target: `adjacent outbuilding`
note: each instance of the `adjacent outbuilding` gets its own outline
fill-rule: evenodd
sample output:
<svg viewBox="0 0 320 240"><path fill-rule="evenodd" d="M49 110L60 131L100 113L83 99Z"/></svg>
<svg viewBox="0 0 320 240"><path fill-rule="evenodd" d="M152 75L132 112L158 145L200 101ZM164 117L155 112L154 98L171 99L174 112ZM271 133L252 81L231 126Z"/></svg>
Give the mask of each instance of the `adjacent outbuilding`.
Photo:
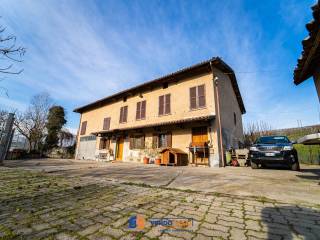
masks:
<svg viewBox="0 0 320 240"><path fill-rule="evenodd" d="M313 19L306 25L307 31L308 29L309 34L302 42L303 50L299 59L296 67L294 71L294 82L297 86L311 77L313 77L318 95L320 101L320 0L315 4L315 5L311 7L313 16Z"/></svg>
<svg viewBox="0 0 320 240"><path fill-rule="evenodd" d="M317 133L313 134L305 135L305 136L298 139L297 142L298 144L311 145L320 145L320 133Z"/></svg>

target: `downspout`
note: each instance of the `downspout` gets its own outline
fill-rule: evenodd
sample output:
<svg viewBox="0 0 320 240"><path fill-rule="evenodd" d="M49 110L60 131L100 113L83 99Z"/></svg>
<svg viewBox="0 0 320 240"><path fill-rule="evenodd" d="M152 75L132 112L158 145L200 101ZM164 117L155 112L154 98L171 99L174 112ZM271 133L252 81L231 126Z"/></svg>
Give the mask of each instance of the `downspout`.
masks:
<svg viewBox="0 0 320 240"><path fill-rule="evenodd" d="M213 64L211 60L210 63L210 67L212 72L213 80L214 95L215 107L218 131L217 130L218 144L218 149L220 157L219 158L219 166L221 167L225 167L224 153L223 151L222 132L221 124L220 107L220 103L218 87L218 77L214 75L213 66Z"/></svg>

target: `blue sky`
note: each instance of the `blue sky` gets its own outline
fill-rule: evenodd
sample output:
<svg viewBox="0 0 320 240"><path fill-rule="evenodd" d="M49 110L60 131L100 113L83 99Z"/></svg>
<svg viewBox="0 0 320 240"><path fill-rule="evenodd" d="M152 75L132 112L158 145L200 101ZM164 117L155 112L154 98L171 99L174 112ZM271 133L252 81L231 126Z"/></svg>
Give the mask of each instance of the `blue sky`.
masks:
<svg viewBox="0 0 320 240"><path fill-rule="evenodd" d="M314 0L273 0L263 1L255 0L177 1L98 1L82 0L74 1L48 0L44 1L2 0L0 6L1 24L7 26L8 33L15 34L19 43L28 49L23 63L16 67L24 67L24 72L20 75L5 76L0 85L8 89L10 98L0 92L0 108L23 110L27 105L31 96L44 91L50 93L55 103L63 106L67 109L68 127L74 131L78 127L79 115L72 112L74 108L143 82L169 73L218 55L233 68L236 74L247 111L243 118L245 123L264 120L274 128L297 127L297 119L306 125L319 123L319 103L313 81L309 80L298 86L293 85L293 72L297 59L301 53L301 40L307 36L305 25L312 18L310 6L314 4Z"/></svg>

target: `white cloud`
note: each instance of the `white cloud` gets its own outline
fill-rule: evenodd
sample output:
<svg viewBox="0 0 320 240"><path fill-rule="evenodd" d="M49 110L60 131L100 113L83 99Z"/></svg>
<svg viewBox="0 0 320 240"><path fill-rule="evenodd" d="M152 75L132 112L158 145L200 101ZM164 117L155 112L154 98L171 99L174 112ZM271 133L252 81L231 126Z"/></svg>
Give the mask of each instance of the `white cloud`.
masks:
<svg viewBox="0 0 320 240"><path fill-rule="evenodd" d="M14 100L9 98L5 96L0 96L0 109L5 109L11 112L22 111L26 109L27 107L27 105L19 101Z"/></svg>
<svg viewBox="0 0 320 240"><path fill-rule="evenodd" d="M266 41L266 26L260 21L259 16L253 16L243 5L242 1L217 1L204 4L196 2L147 2L101 2L99 6L90 1L9 1L3 1L0 10L5 13L2 18L27 47L23 76L14 80L15 84L24 84L38 92L47 91L60 103L68 106L69 113L75 107L137 84L160 76L217 55L221 56L237 72L253 72L251 73L236 73L248 113L244 116L247 121L264 120L276 127L288 127L294 125L306 103L311 105L311 112L305 111L303 118L309 123L317 121L317 105L311 102L316 99L314 95L301 97L292 82L293 64L287 60L290 56L285 46L289 32L287 28L279 31ZM303 12L305 5L299 4L299 11L292 9L298 2L282 1L280 5L282 15L289 24L299 12L301 24L309 14L309 8ZM292 104L292 94L296 94L299 104ZM73 120L71 127L78 128L77 123ZM71 113L71 119L76 118Z"/></svg>

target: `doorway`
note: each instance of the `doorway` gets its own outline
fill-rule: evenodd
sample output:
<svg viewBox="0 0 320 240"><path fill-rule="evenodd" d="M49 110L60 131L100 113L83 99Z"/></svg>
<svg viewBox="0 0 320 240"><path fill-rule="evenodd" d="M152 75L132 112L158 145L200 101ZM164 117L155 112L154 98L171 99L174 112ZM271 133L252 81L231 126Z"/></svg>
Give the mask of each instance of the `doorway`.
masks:
<svg viewBox="0 0 320 240"><path fill-rule="evenodd" d="M117 147L116 160L120 161L123 160L123 152L124 142L124 138L122 137L120 138L118 138L117 143Z"/></svg>

